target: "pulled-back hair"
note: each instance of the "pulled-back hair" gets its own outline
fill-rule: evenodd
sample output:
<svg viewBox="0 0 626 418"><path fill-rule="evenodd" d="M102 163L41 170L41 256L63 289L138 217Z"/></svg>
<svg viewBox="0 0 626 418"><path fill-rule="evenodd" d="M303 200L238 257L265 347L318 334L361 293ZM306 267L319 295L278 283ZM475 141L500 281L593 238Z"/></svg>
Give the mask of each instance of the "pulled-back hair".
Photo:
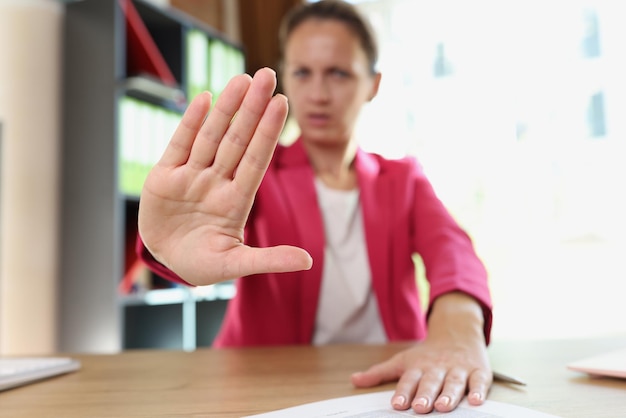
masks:
<svg viewBox="0 0 626 418"><path fill-rule="evenodd" d="M357 36L366 55L369 69L372 74L376 73L376 65L378 58L378 48L374 34L369 22L352 4L339 0L322 0L296 7L286 14L282 21L279 33L279 37L281 58L281 66L284 58L286 44L291 33L301 24L309 20L333 20L345 24L347 28Z"/></svg>

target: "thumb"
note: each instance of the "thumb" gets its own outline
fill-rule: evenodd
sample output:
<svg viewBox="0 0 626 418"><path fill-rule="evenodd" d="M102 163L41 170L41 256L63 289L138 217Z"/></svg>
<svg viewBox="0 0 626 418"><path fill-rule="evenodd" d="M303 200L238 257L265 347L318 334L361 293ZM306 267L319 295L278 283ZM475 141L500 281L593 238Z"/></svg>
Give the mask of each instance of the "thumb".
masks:
<svg viewBox="0 0 626 418"><path fill-rule="evenodd" d="M371 387L399 379L401 375L401 369L397 363L398 362L397 357L392 357L391 359L374 365L365 371L356 372L351 375L352 384L356 387Z"/></svg>
<svg viewBox="0 0 626 418"><path fill-rule="evenodd" d="M247 253L241 257L239 265L240 271L237 276L246 276L254 274L290 272L296 271L309 270L312 266L313 261L308 252L301 248L293 246L281 245L267 248L241 247Z"/></svg>

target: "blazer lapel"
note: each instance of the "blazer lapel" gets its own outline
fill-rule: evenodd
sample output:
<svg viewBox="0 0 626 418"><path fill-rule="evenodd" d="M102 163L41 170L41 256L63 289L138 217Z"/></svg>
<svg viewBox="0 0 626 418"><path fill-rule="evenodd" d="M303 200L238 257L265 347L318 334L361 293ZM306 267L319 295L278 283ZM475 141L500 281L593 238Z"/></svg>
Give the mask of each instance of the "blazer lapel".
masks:
<svg viewBox="0 0 626 418"><path fill-rule="evenodd" d="M312 341L323 269L324 242L325 242L323 221L318 204L314 181L314 175L301 142L298 141L289 147L282 149L278 159L278 177L281 182L291 209L300 246L309 252L313 259L312 269L298 273L298 282L300 297L299 305L300 311L300 343L308 344Z"/></svg>
<svg viewBox="0 0 626 418"><path fill-rule="evenodd" d="M360 198L364 222L365 234L372 278L372 286L377 298L381 317L387 330L388 320L385 307L390 306L391 301L389 287L391 282L387 277L390 273L385 269L389 264L389 259L391 250L389 233L390 229L391 210L392 204L380 204L380 202L390 202L392 198L391 187L386 176L380 170L380 165L373 156L366 153L359 149L356 158L356 165L360 194Z"/></svg>

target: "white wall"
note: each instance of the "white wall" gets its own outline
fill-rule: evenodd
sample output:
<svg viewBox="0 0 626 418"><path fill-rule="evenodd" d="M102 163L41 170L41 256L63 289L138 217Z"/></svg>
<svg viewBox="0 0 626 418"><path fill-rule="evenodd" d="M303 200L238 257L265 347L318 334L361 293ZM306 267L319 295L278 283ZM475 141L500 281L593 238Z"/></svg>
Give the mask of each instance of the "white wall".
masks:
<svg viewBox="0 0 626 418"><path fill-rule="evenodd" d="M48 353L55 350L56 340L58 220L60 126L61 112L60 90L61 40L63 9L61 4L54 0L0 0L0 122L3 126L0 151L0 354Z"/></svg>

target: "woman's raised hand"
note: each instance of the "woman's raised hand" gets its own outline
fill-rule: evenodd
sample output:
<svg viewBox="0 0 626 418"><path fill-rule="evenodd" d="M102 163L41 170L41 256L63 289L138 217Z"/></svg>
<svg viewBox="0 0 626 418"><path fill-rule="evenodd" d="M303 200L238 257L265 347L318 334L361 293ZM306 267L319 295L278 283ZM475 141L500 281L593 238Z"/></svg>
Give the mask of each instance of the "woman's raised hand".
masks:
<svg viewBox="0 0 626 418"><path fill-rule="evenodd" d="M190 104L163 155L148 175L140 199L138 227L140 235L146 247L156 259L191 284L205 285L257 273L296 271L311 268L312 260L308 253L298 247L282 246L266 248L252 248L244 244L244 227L257 191L271 159L286 118L288 107L285 96L273 94L276 84L276 75L271 69L265 68L258 71L253 78L245 74L233 77L211 110L211 93L200 94Z"/></svg>

